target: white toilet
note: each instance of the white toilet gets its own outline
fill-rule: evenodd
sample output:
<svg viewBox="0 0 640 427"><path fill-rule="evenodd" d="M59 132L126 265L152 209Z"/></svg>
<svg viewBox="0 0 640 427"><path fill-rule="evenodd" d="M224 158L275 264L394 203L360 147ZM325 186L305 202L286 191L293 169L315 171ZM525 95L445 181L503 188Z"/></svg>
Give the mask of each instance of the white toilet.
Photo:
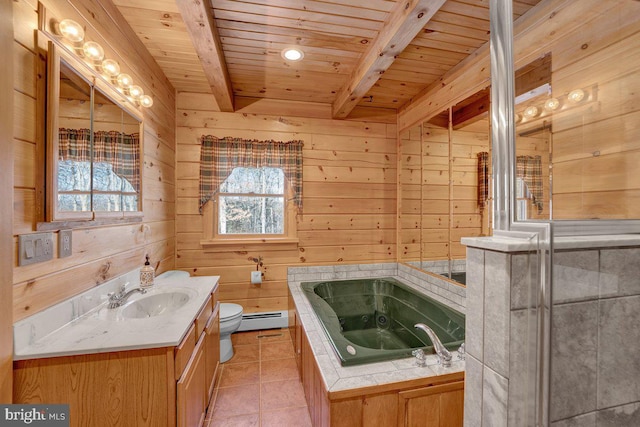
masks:
<svg viewBox="0 0 640 427"><path fill-rule="evenodd" d="M241 305L230 303L220 303L220 363L223 363L229 360L234 354L231 338L231 334L239 328L242 320L243 308Z"/></svg>

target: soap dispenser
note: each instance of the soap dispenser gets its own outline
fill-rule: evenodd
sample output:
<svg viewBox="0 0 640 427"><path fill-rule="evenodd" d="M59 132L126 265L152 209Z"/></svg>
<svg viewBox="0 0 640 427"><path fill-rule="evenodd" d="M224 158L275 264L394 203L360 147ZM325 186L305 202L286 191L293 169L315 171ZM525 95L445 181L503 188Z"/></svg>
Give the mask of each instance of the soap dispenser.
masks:
<svg viewBox="0 0 640 427"><path fill-rule="evenodd" d="M148 288L154 285L154 276L155 270L150 264L149 257L150 256L146 255L146 260L144 265L140 271L140 288Z"/></svg>

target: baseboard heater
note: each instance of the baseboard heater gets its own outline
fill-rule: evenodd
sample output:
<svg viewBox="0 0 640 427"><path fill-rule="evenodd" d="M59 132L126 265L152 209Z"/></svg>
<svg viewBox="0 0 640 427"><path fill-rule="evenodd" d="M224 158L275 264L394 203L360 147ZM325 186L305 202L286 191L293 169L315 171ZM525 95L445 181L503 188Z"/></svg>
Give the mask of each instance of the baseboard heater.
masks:
<svg viewBox="0 0 640 427"><path fill-rule="evenodd" d="M238 331L245 331L258 330L288 327L288 311L277 311L275 312L271 312L253 313L243 314L241 324Z"/></svg>

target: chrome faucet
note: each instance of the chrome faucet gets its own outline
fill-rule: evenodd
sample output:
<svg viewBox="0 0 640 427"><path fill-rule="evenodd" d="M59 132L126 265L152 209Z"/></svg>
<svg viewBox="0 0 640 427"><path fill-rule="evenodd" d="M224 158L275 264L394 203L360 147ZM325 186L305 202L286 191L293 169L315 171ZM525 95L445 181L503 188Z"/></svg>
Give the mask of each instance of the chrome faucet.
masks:
<svg viewBox="0 0 640 427"><path fill-rule="evenodd" d="M433 330L421 322L414 325L415 328L423 330L429 337L433 344L433 346L439 359L439 360L443 367L450 367L452 362L452 355L446 348L439 339Z"/></svg>
<svg viewBox="0 0 640 427"><path fill-rule="evenodd" d="M120 286L117 293L108 293L109 301L108 308L113 309L122 306L133 293L139 292L144 295L148 290L140 287L132 289L125 293L127 283Z"/></svg>

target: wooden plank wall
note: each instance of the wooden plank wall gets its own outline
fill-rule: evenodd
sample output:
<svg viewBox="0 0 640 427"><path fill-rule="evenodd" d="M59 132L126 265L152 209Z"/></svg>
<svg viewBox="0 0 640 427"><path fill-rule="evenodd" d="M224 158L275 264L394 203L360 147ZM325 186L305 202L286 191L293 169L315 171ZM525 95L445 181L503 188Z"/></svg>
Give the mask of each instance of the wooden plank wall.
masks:
<svg viewBox="0 0 640 427"><path fill-rule="evenodd" d="M7 404L12 402L13 335L12 322L12 253L13 246L11 242L13 210L10 202L13 198L13 144L11 135L13 124L13 61L7 61L3 66L3 71L0 77L0 97L3 101L0 105L0 149L4 155L0 156L0 199L4 201L0 205L0 403ZM0 51L9 52L13 47L13 7L12 2L0 2Z"/></svg>
<svg viewBox="0 0 640 427"><path fill-rule="evenodd" d="M616 218L637 218L640 199L640 181L634 172L640 158L637 121L639 95L637 73L640 65L638 43L640 39L637 17L640 13L640 3L626 0L599 1L585 0L570 2L559 0L544 0L514 24L515 39L514 44L515 66L519 68L551 52L552 58L552 87L554 94L562 94L576 87L598 84L598 105L553 119L553 134L554 212L553 217L557 219ZM398 125L400 130L409 128L475 92L489 82L489 48L485 45L401 109L398 116Z"/></svg>
<svg viewBox="0 0 640 427"><path fill-rule="evenodd" d="M176 267L196 275L220 275L220 297L222 301L242 304L246 312L260 312L287 309L287 266L396 262L396 123L376 123L242 113L221 113L213 111L210 95L178 94L177 207L176 217L177 249ZM199 158L200 154L199 137L204 134L259 139L289 140L300 139L304 141L303 217L298 219L299 248L295 249L280 249L276 246L242 247L230 248L225 252L206 253L200 246L203 229L203 218L198 212ZM250 272L256 266L248 259L259 255L264 257L264 282L259 287L249 284Z"/></svg>
<svg viewBox="0 0 640 427"><path fill-rule="evenodd" d="M576 88L597 86L597 105L581 107L552 118L553 188L553 215L555 219L623 219L640 218L640 177L637 172L640 161L640 47L640 3L627 0L613 8L605 15L584 23L584 28L580 28L552 44L550 48L552 55L552 88L554 96L558 97Z"/></svg>
<svg viewBox="0 0 640 427"><path fill-rule="evenodd" d="M121 66L146 88L155 101L153 107L144 111L144 154L143 193L144 227L139 224L77 229L73 230L73 256L58 259L54 250L54 260L17 268L17 235L35 232L37 222L44 220L43 183L40 178L44 175L44 125L37 117L38 108L44 105L44 98L40 99L38 88L42 86L44 59L37 50L35 35L38 19L36 0L17 0L13 3L14 19L13 61L16 69L13 85L15 109L14 126L14 173L13 272L13 316L16 321L143 264L145 254L149 253L154 264L160 262L159 271L174 268L175 239L175 91L164 75L111 2L96 2L89 0L48 0L43 2L50 12L72 16L87 25L87 32L101 35L112 50L127 62ZM54 247L57 247L57 233L54 233Z"/></svg>
<svg viewBox="0 0 640 427"><path fill-rule="evenodd" d="M443 123L437 123L423 122L422 127L422 138L423 142L422 155L422 179L421 183L422 201L422 237L421 248L422 260L427 261L449 259L450 249L450 215L452 204L450 199L451 195L450 188L451 177L449 171L450 141L448 125L448 112L445 111L445 119Z"/></svg>
<svg viewBox="0 0 640 427"><path fill-rule="evenodd" d="M399 226L398 259L405 262L421 261L421 253L420 249L421 241L422 214L421 203L422 194L421 187L422 174L421 167L421 126L416 126L402 132L399 137L399 145L398 149L400 154L398 195L399 199Z"/></svg>
<svg viewBox="0 0 640 427"><path fill-rule="evenodd" d="M459 242L462 237L471 237L480 236L487 227L487 217L481 214L477 202L478 175L477 170L478 163L477 154L484 151L491 153L490 144L490 137L489 118L487 117L468 126L452 131L451 163L453 193L451 209L451 233L450 237L451 255L453 259L466 259L466 247Z"/></svg>
<svg viewBox="0 0 640 427"><path fill-rule="evenodd" d="M401 166L399 191L400 203L400 231L399 258L403 261L464 259L466 255L466 247L460 244L461 237L481 236L483 229L483 218L477 205L477 153L490 150L488 117L463 128L451 131L451 138L446 122L444 127L428 122L404 131L400 134Z"/></svg>

